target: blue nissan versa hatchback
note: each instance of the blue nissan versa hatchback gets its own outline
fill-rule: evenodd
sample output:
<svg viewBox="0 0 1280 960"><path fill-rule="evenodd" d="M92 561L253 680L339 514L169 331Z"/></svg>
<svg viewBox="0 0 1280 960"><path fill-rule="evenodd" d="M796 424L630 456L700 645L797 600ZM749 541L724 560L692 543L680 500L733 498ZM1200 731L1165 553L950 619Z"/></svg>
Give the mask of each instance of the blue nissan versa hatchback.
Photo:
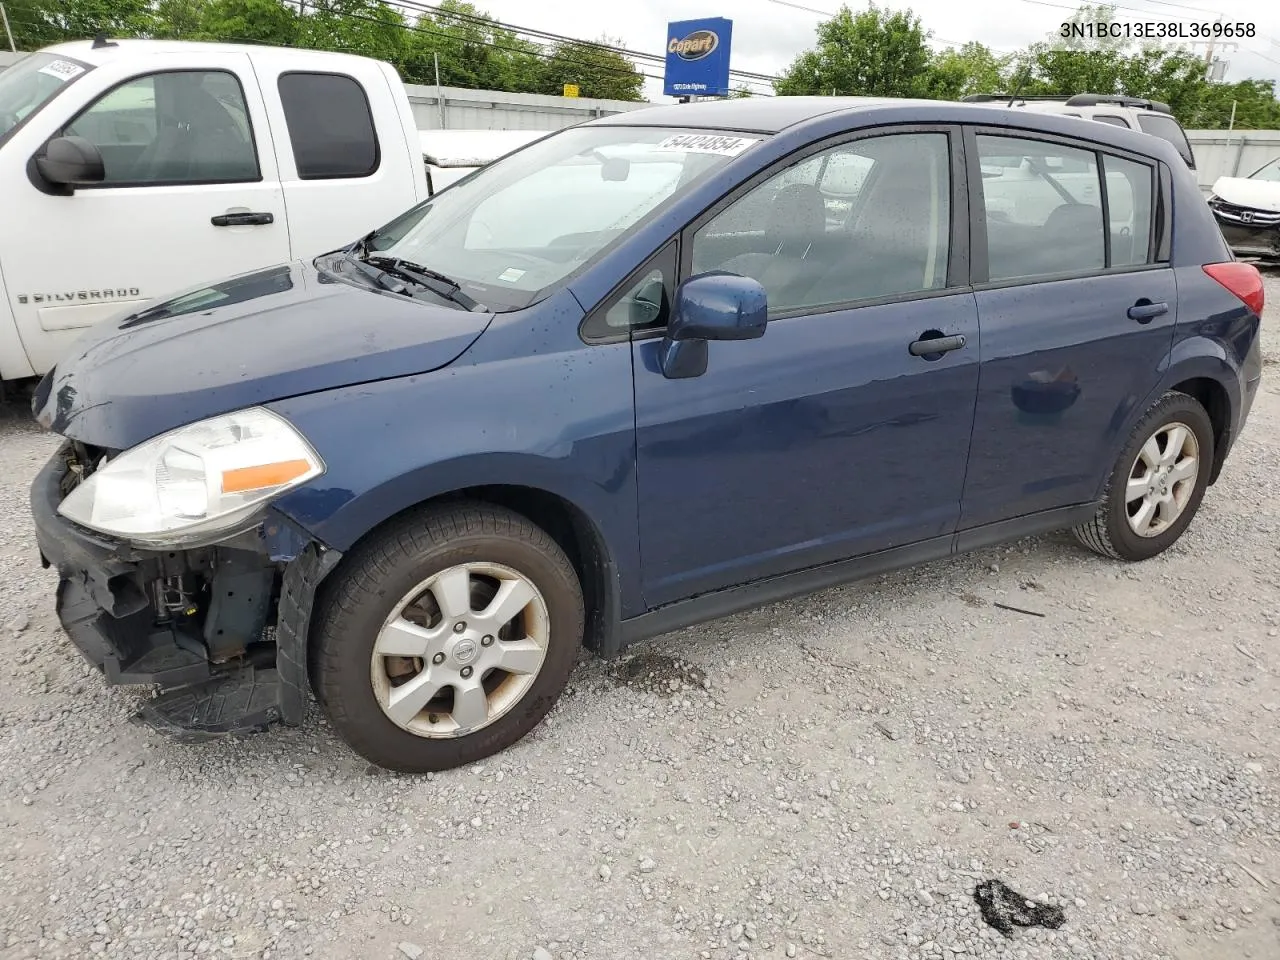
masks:
<svg viewBox="0 0 1280 960"><path fill-rule="evenodd" d="M67 441L34 481L32 502L42 556L59 570L58 613L68 635L111 682L160 685L143 717L176 735L199 736L301 722L308 682L341 737L373 763L409 772L453 767L507 748L536 725L560 695L581 644L609 656L631 641L797 593L1016 537L1067 527L1102 555L1137 561L1165 551L1186 529L1244 424L1260 380L1261 279L1254 267L1234 261L1184 162L1165 140L1105 124L983 105L906 101L782 98L656 107L559 131L466 178L340 252L215 283L109 323L87 335L37 388L36 415Z"/></svg>

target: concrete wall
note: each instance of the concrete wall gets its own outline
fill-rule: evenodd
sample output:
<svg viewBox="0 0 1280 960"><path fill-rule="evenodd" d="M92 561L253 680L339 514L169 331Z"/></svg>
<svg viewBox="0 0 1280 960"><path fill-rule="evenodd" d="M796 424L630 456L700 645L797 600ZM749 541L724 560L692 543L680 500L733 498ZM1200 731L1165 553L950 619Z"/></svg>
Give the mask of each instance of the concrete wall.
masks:
<svg viewBox="0 0 1280 960"><path fill-rule="evenodd" d="M427 85L405 84L419 129L449 128L454 129L529 130L554 130L598 117L646 107L651 104L623 101L525 94L447 87L438 88ZM441 114L441 102L443 102L443 124Z"/></svg>
<svg viewBox="0 0 1280 960"><path fill-rule="evenodd" d="M1206 193L1218 178L1224 176L1238 176L1245 177L1271 160L1280 155L1280 130L1253 130L1228 132L1220 130L1188 130L1187 134L1196 159L1198 183Z"/></svg>

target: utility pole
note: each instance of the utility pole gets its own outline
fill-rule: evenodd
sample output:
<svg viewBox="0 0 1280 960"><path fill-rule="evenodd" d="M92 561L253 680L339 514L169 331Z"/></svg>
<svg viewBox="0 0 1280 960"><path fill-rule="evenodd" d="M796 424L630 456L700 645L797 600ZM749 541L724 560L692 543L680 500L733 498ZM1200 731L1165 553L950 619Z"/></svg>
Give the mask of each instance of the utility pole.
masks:
<svg viewBox="0 0 1280 960"><path fill-rule="evenodd" d="M0 18L3 22L3 24L10 48L11 52L16 53L16 47L5 9L4 4L0 1Z"/></svg>
<svg viewBox="0 0 1280 960"><path fill-rule="evenodd" d="M439 120L440 129L445 129L446 125L445 116L445 105L441 85L438 52L433 52L433 56Z"/></svg>
<svg viewBox="0 0 1280 960"><path fill-rule="evenodd" d="M1192 41L1188 46L1194 47L1204 45L1205 49L1204 59L1206 80L1214 81L1219 80L1225 75L1226 63L1214 59L1214 53L1219 45L1228 50L1239 50L1239 44L1231 42L1221 42L1213 35L1206 41ZM1216 22L1221 24L1223 16L1219 15Z"/></svg>

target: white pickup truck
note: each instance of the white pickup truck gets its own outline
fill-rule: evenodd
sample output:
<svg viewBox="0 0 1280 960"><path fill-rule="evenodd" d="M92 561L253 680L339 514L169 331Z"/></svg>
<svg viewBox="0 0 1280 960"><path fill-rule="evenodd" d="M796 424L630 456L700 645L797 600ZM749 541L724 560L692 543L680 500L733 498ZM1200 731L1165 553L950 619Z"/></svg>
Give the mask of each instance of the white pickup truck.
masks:
<svg viewBox="0 0 1280 960"><path fill-rule="evenodd" d="M391 65L358 56L260 46L101 39L50 46L0 73L0 383L46 372L86 327L119 312L202 281L319 254L346 244L403 212L442 186L544 132L418 131L402 81Z"/></svg>

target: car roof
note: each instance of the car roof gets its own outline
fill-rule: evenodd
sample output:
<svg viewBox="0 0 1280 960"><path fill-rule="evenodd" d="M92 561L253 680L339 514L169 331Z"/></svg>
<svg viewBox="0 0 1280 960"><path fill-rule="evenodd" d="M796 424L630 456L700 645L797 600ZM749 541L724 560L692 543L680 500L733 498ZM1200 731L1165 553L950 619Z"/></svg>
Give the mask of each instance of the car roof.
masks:
<svg viewBox="0 0 1280 960"><path fill-rule="evenodd" d="M596 125L620 125L689 127L775 134L790 126L825 115L842 112L853 112L870 107L894 104L925 104L933 102L863 97L774 96L701 101L686 104L658 105L608 116L589 122Z"/></svg>
<svg viewBox="0 0 1280 960"><path fill-rule="evenodd" d="M343 63L368 62L368 58L347 54L268 45L137 39L120 39L108 38L108 45L96 45L94 40L71 41L46 47L37 52L63 55L94 66L100 66L118 57L127 55L131 57L168 54L229 53L242 53L261 57L266 53L285 52L294 57L302 56L331 61L335 68Z"/></svg>
<svg viewBox="0 0 1280 960"><path fill-rule="evenodd" d="M872 125L914 123L919 124L957 123L1010 128L1010 135L1040 132L1087 140L1170 162L1182 162L1173 147L1163 139L1125 127L1098 122L1084 117L1008 107L1002 104L910 99L860 97L781 97L739 98L648 107L598 118L581 126L651 126L698 130L766 134L777 134L796 126L818 122L825 128L835 126L852 130Z"/></svg>

